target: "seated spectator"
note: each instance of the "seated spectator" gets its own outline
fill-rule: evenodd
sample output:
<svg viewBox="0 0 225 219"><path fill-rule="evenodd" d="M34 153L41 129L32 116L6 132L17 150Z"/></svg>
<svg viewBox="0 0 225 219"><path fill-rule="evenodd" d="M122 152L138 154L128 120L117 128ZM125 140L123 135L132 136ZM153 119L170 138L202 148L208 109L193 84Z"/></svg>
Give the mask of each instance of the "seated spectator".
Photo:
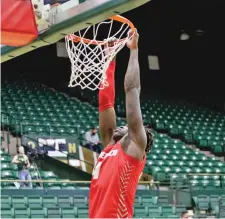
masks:
<svg viewBox="0 0 225 219"><path fill-rule="evenodd" d="M21 180L31 180L31 177L28 169L30 168L30 163L28 158L26 154L25 156L24 149L21 145L18 150L18 154L13 157L12 163L17 164L18 168L18 173L20 181ZM26 185L26 183L25 182L21 182L20 185L21 187L25 187ZM29 181L28 185L31 189L32 187L32 183L30 182Z"/></svg>
<svg viewBox="0 0 225 219"><path fill-rule="evenodd" d="M84 146L96 152L101 153L101 140L100 142L99 137L97 132L97 128L95 127L94 126L91 130L86 132L85 137L85 144Z"/></svg>
<svg viewBox="0 0 225 219"><path fill-rule="evenodd" d="M192 215L190 214L188 214L190 213L186 210L182 212L181 215L181 219L192 219Z"/></svg>

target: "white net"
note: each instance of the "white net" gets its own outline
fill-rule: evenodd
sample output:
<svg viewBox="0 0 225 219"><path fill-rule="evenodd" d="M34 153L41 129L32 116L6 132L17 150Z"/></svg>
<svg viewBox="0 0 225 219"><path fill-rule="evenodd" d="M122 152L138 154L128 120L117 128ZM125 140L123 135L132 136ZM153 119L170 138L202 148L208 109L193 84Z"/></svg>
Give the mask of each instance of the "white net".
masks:
<svg viewBox="0 0 225 219"><path fill-rule="evenodd" d="M81 86L82 90L86 88L92 90L103 89L108 85L106 72L110 63L116 55L125 45L129 39L128 32L130 29L129 25L125 23L121 23L114 21L112 18L111 20L102 22L93 26L88 27L85 31L81 32L80 30L78 36L82 39L78 42L73 41L76 37L72 34L65 37L66 45L67 52L71 62L71 71L72 71L69 84L69 87ZM86 40L90 34L92 39L88 43ZM113 40L113 45L105 46ZM98 41L98 38L105 40L103 41ZM103 35L106 33L107 31L107 35Z"/></svg>

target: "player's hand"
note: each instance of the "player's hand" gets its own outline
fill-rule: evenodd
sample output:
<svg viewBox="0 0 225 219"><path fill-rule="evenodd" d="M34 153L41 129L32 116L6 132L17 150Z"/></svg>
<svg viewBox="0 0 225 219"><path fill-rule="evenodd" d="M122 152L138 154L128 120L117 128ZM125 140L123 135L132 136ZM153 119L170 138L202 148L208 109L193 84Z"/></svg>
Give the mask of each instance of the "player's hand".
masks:
<svg viewBox="0 0 225 219"><path fill-rule="evenodd" d="M127 41L127 46L130 50L137 49L138 47L139 34L138 33L136 28L135 31L129 31L129 32L128 34L130 39Z"/></svg>
<svg viewBox="0 0 225 219"><path fill-rule="evenodd" d="M112 38L111 40L104 45L104 52L107 57L111 52L112 54L112 50L113 51L115 50L112 48L115 44L117 39L116 38ZM115 57L114 58L115 60Z"/></svg>

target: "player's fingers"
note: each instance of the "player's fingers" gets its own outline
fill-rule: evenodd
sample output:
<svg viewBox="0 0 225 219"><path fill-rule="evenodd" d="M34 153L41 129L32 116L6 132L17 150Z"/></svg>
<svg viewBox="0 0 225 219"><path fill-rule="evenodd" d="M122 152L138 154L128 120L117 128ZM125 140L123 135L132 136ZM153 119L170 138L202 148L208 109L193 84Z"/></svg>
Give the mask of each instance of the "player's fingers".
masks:
<svg viewBox="0 0 225 219"><path fill-rule="evenodd" d="M136 27L133 31L131 28L128 32L128 36L132 37L134 35L138 35L138 34Z"/></svg>
<svg viewBox="0 0 225 219"><path fill-rule="evenodd" d="M113 37L109 40L109 45L110 47L114 46L115 41L116 43L117 38Z"/></svg>

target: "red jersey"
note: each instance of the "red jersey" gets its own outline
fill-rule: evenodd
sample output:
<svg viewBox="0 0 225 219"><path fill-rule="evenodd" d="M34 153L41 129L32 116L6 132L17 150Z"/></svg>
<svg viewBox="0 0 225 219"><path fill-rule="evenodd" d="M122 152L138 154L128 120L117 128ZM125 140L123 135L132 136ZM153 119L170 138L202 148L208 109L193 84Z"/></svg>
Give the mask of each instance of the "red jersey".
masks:
<svg viewBox="0 0 225 219"><path fill-rule="evenodd" d="M133 207L136 190L138 183L140 175L142 172L146 162L146 157L141 161L139 161L133 157L125 153L122 148L119 142L114 145L109 145L103 150L99 156L98 160L93 171L90 191L89 204L89 218L131 218L133 215Z"/></svg>

